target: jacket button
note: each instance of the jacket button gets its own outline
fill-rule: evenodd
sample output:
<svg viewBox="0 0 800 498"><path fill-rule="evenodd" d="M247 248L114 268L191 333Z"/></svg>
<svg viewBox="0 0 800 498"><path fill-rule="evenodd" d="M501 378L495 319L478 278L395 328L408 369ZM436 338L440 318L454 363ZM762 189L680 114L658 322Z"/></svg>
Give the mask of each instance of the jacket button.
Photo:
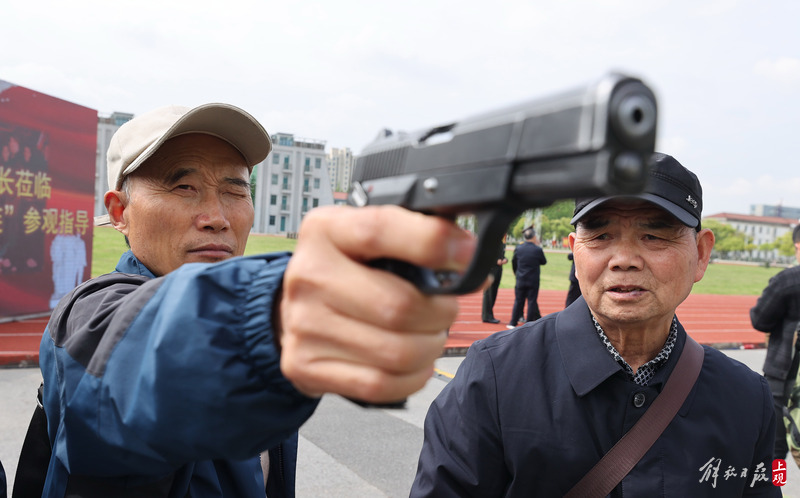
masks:
<svg viewBox="0 0 800 498"><path fill-rule="evenodd" d="M633 400L633 403L636 408L641 408L645 403L646 399L645 394L640 392L641 393L636 393Z"/></svg>

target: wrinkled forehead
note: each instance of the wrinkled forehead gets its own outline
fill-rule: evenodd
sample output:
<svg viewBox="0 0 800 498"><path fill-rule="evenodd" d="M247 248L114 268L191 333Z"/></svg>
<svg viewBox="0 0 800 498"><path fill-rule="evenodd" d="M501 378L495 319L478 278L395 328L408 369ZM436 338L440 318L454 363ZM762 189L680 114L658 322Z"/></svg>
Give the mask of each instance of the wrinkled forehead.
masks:
<svg viewBox="0 0 800 498"><path fill-rule="evenodd" d="M210 135L202 134L187 134L172 138L167 141L135 171L131 173L129 177L147 177L152 179L163 180L173 179L175 175L184 176L188 174L219 175L230 176L238 178L249 179L249 169L243 156L238 150L226 141Z"/></svg>

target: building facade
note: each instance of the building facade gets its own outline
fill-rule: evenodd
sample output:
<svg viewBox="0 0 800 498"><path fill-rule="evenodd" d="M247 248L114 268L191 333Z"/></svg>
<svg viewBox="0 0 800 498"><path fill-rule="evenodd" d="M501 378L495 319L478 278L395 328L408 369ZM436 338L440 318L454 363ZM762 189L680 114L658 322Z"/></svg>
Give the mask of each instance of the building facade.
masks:
<svg viewBox="0 0 800 498"><path fill-rule="evenodd" d="M333 196L328 174L327 160L324 141L295 138L293 134L277 133L272 136L273 148L266 160L255 167L251 179L256 184L255 193L255 217L253 229L255 233L291 235L296 233L305 214L315 207L333 204Z"/></svg>
<svg viewBox="0 0 800 498"><path fill-rule="evenodd" d="M713 219L728 225L747 236L756 247L769 243L773 243L787 232L791 232L798 223L798 219L728 213L719 213L704 217L704 219ZM750 258L764 261L785 259L778 254L777 249L767 251L756 249L749 253Z"/></svg>
<svg viewBox="0 0 800 498"><path fill-rule="evenodd" d="M331 189L335 192L345 192L349 191L355 159L350 148L332 148L327 155L328 163L328 172L330 180Z"/></svg>
<svg viewBox="0 0 800 498"><path fill-rule="evenodd" d="M791 207L780 205L768 205L760 204L758 205L751 205L750 211L750 215L770 217L789 218L796 220L800 218L800 208L796 207Z"/></svg>
<svg viewBox="0 0 800 498"><path fill-rule="evenodd" d="M94 215L95 217L107 214L103 199L105 193L108 189L107 178L107 153L111 138L120 126L126 122L132 119L134 115L129 113L114 112L109 116L98 116L97 141L95 185L95 196Z"/></svg>

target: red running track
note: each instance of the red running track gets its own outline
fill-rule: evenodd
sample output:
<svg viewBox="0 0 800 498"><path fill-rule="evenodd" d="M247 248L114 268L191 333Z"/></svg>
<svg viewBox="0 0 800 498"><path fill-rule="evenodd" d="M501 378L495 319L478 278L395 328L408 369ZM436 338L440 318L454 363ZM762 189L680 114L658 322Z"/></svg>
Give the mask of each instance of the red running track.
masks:
<svg viewBox="0 0 800 498"><path fill-rule="evenodd" d="M692 294L678 307L677 316L689 334L698 342L721 348L759 348L765 346L765 334L752 329L749 317L749 309L754 306L758 296L733 296ZM514 289L500 289L494 309L494 316L502 322L495 325L483 323L481 317L482 293L466 295L460 298L460 311L456 321L451 328L446 347L449 354L461 354L476 340L484 338L494 332L505 330L510 319L514 298ZM541 290L538 301L541 313L545 315L563 309L566 297L566 291L555 291Z"/></svg>
<svg viewBox="0 0 800 498"><path fill-rule="evenodd" d="M765 346L765 335L751 328L748 311L756 302L757 296L696 295L692 294L678 309L677 315L691 336L699 342L721 348L757 348ZM513 304L513 289L500 289L494 311L495 317L501 320L500 324L494 325L483 323L481 319L482 293L472 294L460 297L460 311L456 321L451 328L446 347L446 354L454 355L463 354L474 341L506 328ZM38 361L38 352L41 336L48 319L44 317L0 324L0 365L36 365ZM542 290L539 296L539 306L543 315L563 309L567 291L552 291Z"/></svg>

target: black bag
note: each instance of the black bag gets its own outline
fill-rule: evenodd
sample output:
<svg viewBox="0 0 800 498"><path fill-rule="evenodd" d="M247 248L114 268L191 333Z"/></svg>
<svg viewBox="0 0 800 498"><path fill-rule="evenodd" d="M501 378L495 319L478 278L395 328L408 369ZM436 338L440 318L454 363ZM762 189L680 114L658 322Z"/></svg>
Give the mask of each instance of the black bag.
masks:
<svg viewBox="0 0 800 498"><path fill-rule="evenodd" d="M43 383L38 387L37 403L22 448L15 477L12 498L18 498L41 497L43 491L52 452L47 430L47 422L42 400Z"/></svg>

